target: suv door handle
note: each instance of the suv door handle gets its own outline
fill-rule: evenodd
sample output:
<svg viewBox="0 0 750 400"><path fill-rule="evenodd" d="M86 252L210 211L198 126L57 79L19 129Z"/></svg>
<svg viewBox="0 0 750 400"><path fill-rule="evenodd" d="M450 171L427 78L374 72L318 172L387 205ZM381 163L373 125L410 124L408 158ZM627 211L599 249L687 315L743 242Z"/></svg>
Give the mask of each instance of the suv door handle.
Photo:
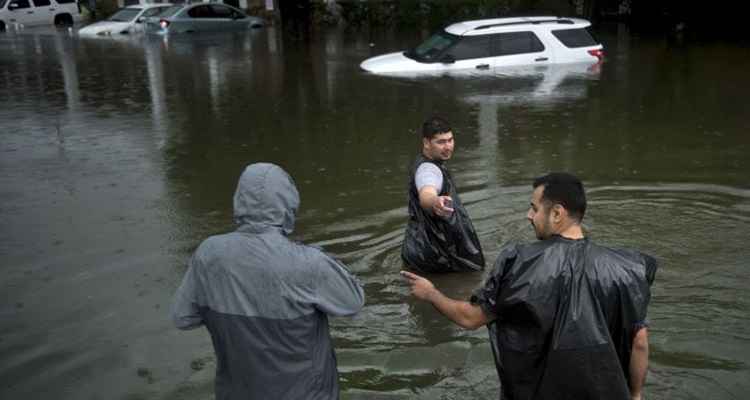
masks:
<svg viewBox="0 0 750 400"><path fill-rule="evenodd" d="M489 69L489 64L480 64L475 66L476 69L480 69L482 70Z"/></svg>
<svg viewBox="0 0 750 400"><path fill-rule="evenodd" d="M536 58L535 61L538 62L544 61L548 61L548 57L539 57L541 58Z"/></svg>

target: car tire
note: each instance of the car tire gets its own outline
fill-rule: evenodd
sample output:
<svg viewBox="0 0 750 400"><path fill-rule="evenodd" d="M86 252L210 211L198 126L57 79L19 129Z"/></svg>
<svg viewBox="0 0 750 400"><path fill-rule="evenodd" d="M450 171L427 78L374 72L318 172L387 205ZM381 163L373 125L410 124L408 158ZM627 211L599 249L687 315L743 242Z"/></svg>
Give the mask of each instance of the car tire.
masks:
<svg viewBox="0 0 750 400"><path fill-rule="evenodd" d="M69 14L65 13L63 14L59 14L55 16L54 23L57 26L69 26L73 25L73 17Z"/></svg>

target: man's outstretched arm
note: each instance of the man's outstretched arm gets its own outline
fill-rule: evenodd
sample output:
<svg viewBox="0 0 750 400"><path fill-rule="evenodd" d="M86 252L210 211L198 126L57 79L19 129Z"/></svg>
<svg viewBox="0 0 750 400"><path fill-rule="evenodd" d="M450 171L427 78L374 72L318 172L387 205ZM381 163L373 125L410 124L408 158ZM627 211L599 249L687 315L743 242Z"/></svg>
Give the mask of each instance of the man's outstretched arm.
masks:
<svg viewBox="0 0 750 400"><path fill-rule="evenodd" d="M438 216L449 217L454 210L450 203L451 199L450 196L439 196L437 189L432 186L426 186L419 190L419 196L420 206L425 210Z"/></svg>
<svg viewBox="0 0 750 400"><path fill-rule="evenodd" d="M648 332L646 327L642 327L635 335L633 339L630 363L629 367L630 381L630 391L632 400L640 400L642 397L642 391L645 381L647 373L648 365L649 348L648 341Z"/></svg>
<svg viewBox="0 0 750 400"><path fill-rule="evenodd" d="M489 318L480 307L465 301L460 301L448 298L441 292L428 280L413 273L406 271L401 271L401 275L405 278L410 285L412 294L418 298L429 302L441 313L456 324L466 329L474 330L491 322L495 318Z"/></svg>

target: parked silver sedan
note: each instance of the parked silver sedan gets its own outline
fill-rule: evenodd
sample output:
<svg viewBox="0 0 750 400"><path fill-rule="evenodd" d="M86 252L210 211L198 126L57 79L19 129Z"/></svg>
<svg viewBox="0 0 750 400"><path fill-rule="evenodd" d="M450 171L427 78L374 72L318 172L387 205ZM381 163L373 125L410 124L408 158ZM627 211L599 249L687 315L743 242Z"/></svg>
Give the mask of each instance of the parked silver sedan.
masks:
<svg viewBox="0 0 750 400"><path fill-rule="evenodd" d="M159 14L158 18L151 18L148 23L149 31L159 33L187 33L246 30L265 26L263 20L256 17L249 16L240 10L229 5L216 3L193 3L174 6Z"/></svg>

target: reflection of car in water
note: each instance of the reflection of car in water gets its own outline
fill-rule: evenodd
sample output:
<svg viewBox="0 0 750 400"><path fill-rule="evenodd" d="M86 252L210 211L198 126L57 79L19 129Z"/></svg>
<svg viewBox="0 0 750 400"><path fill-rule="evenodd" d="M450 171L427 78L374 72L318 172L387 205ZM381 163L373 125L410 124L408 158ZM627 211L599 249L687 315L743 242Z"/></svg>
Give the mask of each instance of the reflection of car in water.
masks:
<svg viewBox="0 0 750 400"><path fill-rule="evenodd" d="M189 33L219 31L237 31L263 27L264 23L261 18L250 16L238 9L224 4L214 3L197 3L199 4L176 5L159 15L158 22L155 17L148 20L148 31L159 33Z"/></svg>
<svg viewBox="0 0 750 400"><path fill-rule="evenodd" d="M105 20L93 23L83 28L78 31L79 35L88 36L122 34L126 34L138 32L143 32L147 18L156 16L173 5L165 2L158 4L148 4L129 6L119 10Z"/></svg>
<svg viewBox="0 0 750 400"><path fill-rule="evenodd" d="M431 71L447 71L469 69L486 69L524 65L540 65L574 63L598 63L603 57L603 46L596 41L587 29L591 25L589 21L575 18L541 17L522 17L520 18L504 18L466 21L453 24L435 34L418 46L408 51L392 53L371 58L361 63L361 68L374 73L393 73Z"/></svg>
<svg viewBox="0 0 750 400"><path fill-rule="evenodd" d="M4 31L13 26L20 26L49 25L53 24L58 25L70 25L80 20L81 17L80 8L75 0L0 0L0 32Z"/></svg>
<svg viewBox="0 0 750 400"><path fill-rule="evenodd" d="M478 79L476 84L469 84L465 91L459 95L464 102L476 104L516 105L521 104L548 104L586 98L590 81L597 81L600 76L600 64L592 64L578 63L574 64L551 65L532 68L526 68L518 67L495 70L493 74L487 73L482 77L492 77L492 79Z"/></svg>

